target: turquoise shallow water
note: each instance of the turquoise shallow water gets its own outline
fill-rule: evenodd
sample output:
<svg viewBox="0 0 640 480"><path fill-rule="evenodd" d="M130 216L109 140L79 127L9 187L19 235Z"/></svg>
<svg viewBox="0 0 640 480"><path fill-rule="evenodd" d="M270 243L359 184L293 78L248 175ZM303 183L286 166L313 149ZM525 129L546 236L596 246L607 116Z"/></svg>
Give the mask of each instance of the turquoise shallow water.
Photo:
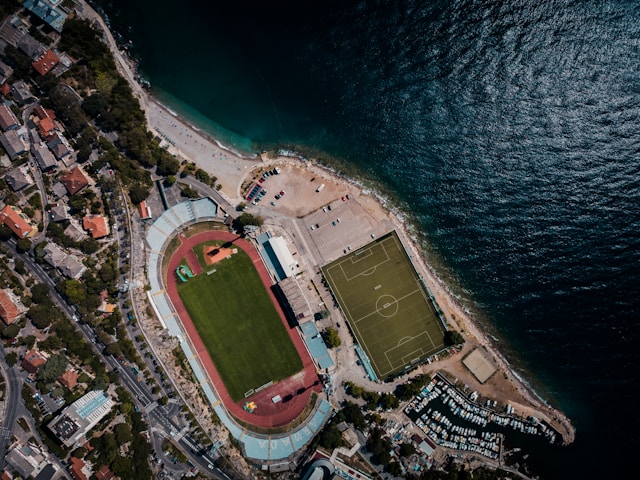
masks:
<svg viewBox="0 0 640 480"><path fill-rule="evenodd" d="M640 82L636 79L640 53L640 7L637 2L478 2L242 2L233 4L185 0L179 7L168 1L113 0L109 10L115 26L133 40L142 68L158 92L170 92L172 108L189 105L191 119L243 147L256 150L289 144L308 152L320 152L342 171L368 177L411 213L428 246L427 254L485 323L513 363L549 401L567 411L578 428L577 442L569 448L536 448L530 460L545 478L608 478L625 471L624 463L639 446L640 425L635 409L640 373L635 357L640 319L640 178L638 131Z"/></svg>

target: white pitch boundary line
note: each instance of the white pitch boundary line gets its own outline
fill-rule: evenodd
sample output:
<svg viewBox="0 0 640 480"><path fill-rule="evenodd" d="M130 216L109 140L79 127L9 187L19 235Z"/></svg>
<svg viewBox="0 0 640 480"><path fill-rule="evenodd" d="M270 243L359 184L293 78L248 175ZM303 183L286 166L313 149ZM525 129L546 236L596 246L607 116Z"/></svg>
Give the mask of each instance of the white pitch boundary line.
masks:
<svg viewBox="0 0 640 480"><path fill-rule="evenodd" d="M382 248L386 258L385 260L368 269L375 268L382 264L390 261L390 257L384 245L385 242L393 241L395 247L401 252L405 252L405 255L401 255L403 259L404 264L409 266L411 271L415 273L415 268L411 262L407 257L406 251L402 245L398 245L397 239L393 236L377 244ZM344 278L349 282L361 275L361 273L351 278L347 277L342 267L342 263L348 261L352 261L352 256L349 260L345 259L334 265L326 271L333 281L334 276L331 272L335 268L339 267ZM376 308L371 313L360 318L352 321L352 327L357 333L357 337L362 338L361 332L357 325L360 321L378 312ZM362 347L366 352L370 362L374 365L378 371L382 372L375 360L368 350L367 346L362 343ZM424 290L420 285L418 276L417 289L400 298L398 302L414 294L419 290L424 299ZM343 296L339 292L334 292L338 296L345 312L350 318L354 318L350 311L346 307ZM427 331L423 330L418 336L424 333L432 340ZM386 375L394 370L394 368L386 371L382 376ZM387 357L387 364L391 364ZM369 252L374 247L369 247Z"/></svg>
<svg viewBox="0 0 640 480"><path fill-rule="evenodd" d="M374 309L368 314L363 316L353 322L357 323L372 316L373 315L377 315L379 314L378 309ZM409 292L405 295L396 299L396 303L399 303L418 292L418 290L414 290L414 291ZM378 299L380 296L384 296L379 294Z"/></svg>

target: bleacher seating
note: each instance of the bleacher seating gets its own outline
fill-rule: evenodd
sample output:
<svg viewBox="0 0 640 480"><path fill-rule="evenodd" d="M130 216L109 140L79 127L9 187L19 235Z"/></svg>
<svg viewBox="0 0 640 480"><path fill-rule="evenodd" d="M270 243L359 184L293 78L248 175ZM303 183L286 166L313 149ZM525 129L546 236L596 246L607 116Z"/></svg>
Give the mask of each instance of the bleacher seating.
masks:
<svg viewBox="0 0 640 480"><path fill-rule="evenodd" d="M226 426L232 436L242 444L248 457L258 460L279 460L288 458L308 443L331 415L331 406L326 400L322 399L309 421L299 427L294 431L284 435L267 436L244 430L230 416L223 405L219 401L214 389L207 380L207 376L196 359L169 298L164 289L163 281L161 277L162 249L166 242L176 234L184 224L199 220L210 220L217 217L217 206L209 197L192 201L183 202L164 212L148 229L147 240L151 250L148 266L149 280L151 288L150 297L154 302L157 310L167 327L169 334L179 339L182 348L205 394L222 423Z"/></svg>

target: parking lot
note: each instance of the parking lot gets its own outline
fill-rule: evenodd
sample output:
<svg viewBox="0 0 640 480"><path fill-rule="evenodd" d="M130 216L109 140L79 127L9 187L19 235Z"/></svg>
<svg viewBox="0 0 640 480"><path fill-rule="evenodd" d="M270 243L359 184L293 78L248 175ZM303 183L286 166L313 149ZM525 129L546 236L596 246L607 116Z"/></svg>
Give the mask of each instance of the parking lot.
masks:
<svg viewBox="0 0 640 480"><path fill-rule="evenodd" d="M357 200L351 197L342 201L342 197L311 213L302 219L306 236L317 251L317 263L321 265L333 260L369 242L374 238L387 232L393 228L390 222L385 220L380 221L372 216Z"/></svg>

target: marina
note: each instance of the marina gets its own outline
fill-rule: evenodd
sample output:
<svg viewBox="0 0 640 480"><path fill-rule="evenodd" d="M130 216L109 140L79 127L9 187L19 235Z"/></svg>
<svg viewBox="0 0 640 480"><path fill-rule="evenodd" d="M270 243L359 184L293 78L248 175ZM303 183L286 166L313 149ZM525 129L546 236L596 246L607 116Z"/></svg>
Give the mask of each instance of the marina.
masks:
<svg viewBox="0 0 640 480"><path fill-rule="evenodd" d="M439 374L438 373L404 409L405 414L438 446L460 451L477 453L493 460L501 460L505 440L515 434L522 434L546 439L549 443L554 444L558 434L549 424L534 417L523 418L515 414L513 407L507 404L503 411L499 411L496 401L486 400L485 405L479 404L477 391L467 395Z"/></svg>

